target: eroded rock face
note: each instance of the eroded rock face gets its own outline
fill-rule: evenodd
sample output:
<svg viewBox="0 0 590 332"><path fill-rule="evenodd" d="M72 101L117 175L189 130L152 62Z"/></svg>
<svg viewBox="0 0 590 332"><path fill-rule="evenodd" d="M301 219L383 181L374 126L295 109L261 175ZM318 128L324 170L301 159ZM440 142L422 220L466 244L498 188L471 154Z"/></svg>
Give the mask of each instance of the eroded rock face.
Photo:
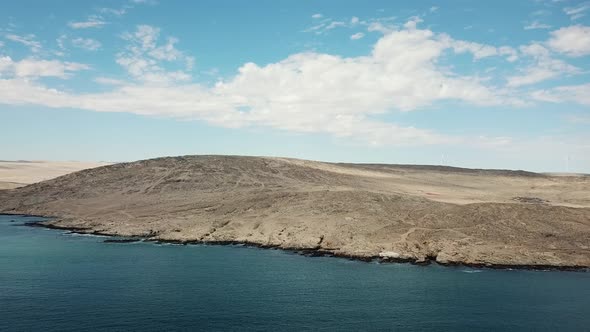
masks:
<svg viewBox="0 0 590 332"><path fill-rule="evenodd" d="M334 255L400 261L482 264L513 265L590 266L590 182L587 177L554 177L525 172L493 171L417 166L334 164L279 158L215 156L185 156L119 164L82 171L17 189L0 191L0 212L57 216L51 225L80 231L125 236L138 236L155 240L186 242L248 243L297 250L311 250ZM513 197L538 198L542 203L518 200Z"/></svg>

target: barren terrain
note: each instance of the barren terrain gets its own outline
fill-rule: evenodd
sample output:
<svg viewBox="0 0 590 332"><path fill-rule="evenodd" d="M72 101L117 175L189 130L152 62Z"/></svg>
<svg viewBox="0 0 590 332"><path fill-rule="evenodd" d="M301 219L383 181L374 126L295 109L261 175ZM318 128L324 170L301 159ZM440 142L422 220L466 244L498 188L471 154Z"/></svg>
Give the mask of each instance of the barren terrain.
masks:
<svg viewBox="0 0 590 332"><path fill-rule="evenodd" d="M82 162L72 161L68 162L39 161L0 161L0 189L11 189L46 180L84 169L106 165L108 163Z"/></svg>
<svg viewBox="0 0 590 332"><path fill-rule="evenodd" d="M186 156L161 158L89 169L12 190L0 190L0 212L56 216L50 227L72 229L82 232L127 236L139 236L153 240L185 242L235 242L369 259L379 257L385 260L422 262L435 261L445 264L516 266L590 267L590 177L581 175L555 176L520 171L480 170L433 166L339 164L282 158L222 156Z"/></svg>

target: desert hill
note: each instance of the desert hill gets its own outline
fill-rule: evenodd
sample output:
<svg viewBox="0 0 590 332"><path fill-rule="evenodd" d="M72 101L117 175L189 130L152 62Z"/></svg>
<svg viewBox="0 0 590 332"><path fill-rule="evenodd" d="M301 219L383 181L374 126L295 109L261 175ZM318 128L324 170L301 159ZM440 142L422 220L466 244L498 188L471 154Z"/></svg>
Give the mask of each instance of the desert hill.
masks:
<svg viewBox="0 0 590 332"><path fill-rule="evenodd" d="M93 168L11 190L0 190L0 212L55 216L52 226L114 235L146 237L155 240L190 242L238 242L291 249L315 250L323 253L356 257L382 257L386 259L451 263L536 266L590 266L590 176L553 176L522 171L476 170L439 166L422 166L367 164L340 164L281 158L226 156L185 156L160 158Z"/></svg>

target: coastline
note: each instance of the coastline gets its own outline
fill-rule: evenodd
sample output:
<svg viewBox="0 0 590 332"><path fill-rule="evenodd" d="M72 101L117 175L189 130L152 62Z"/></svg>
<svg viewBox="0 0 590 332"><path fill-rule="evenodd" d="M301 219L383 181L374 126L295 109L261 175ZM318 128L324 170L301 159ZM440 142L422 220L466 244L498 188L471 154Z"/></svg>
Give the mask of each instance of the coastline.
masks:
<svg viewBox="0 0 590 332"><path fill-rule="evenodd" d="M376 255L367 256L341 253L319 248L293 247L284 247L277 245L273 245L244 241L177 240L161 239L137 235L131 236L123 236L106 232L96 231L88 228L78 227L66 227L47 224L53 219L57 218L53 216L35 215L15 213L0 213L0 215L7 215L45 218L49 220L30 222L25 222L22 226L33 227L38 227L56 230L67 231L73 234L85 234L90 235L103 236L111 238L102 242L109 243L150 242L158 244L193 245L230 245L268 249L281 250L298 254L309 257L329 257L342 258L356 261L369 262L408 264L423 266L434 264L446 267L462 267L478 269L511 270L548 271L590 272L590 267L577 265L547 265L513 264L477 263L457 262L451 262L445 263L437 261L435 257L429 257L425 260L419 260L411 258L403 258L383 257Z"/></svg>

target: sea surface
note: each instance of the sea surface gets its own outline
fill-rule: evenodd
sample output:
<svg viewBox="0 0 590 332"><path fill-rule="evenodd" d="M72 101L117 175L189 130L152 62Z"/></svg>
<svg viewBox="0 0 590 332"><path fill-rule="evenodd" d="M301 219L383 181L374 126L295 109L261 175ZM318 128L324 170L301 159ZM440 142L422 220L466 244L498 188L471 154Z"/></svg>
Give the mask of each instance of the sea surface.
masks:
<svg viewBox="0 0 590 332"><path fill-rule="evenodd" d="M368 263L328 257L307 257L283 251L232 246L183 245L161 245L150 243L103 243L104 237L75 235L60 231L23 226L24 222L39 221L43 218L0 215L0 331L130 331L261 330L284 331L318 330L333 331L397 330L404 331L586 331L590 330L590 272L496 270L453 267Z"/></svg>

